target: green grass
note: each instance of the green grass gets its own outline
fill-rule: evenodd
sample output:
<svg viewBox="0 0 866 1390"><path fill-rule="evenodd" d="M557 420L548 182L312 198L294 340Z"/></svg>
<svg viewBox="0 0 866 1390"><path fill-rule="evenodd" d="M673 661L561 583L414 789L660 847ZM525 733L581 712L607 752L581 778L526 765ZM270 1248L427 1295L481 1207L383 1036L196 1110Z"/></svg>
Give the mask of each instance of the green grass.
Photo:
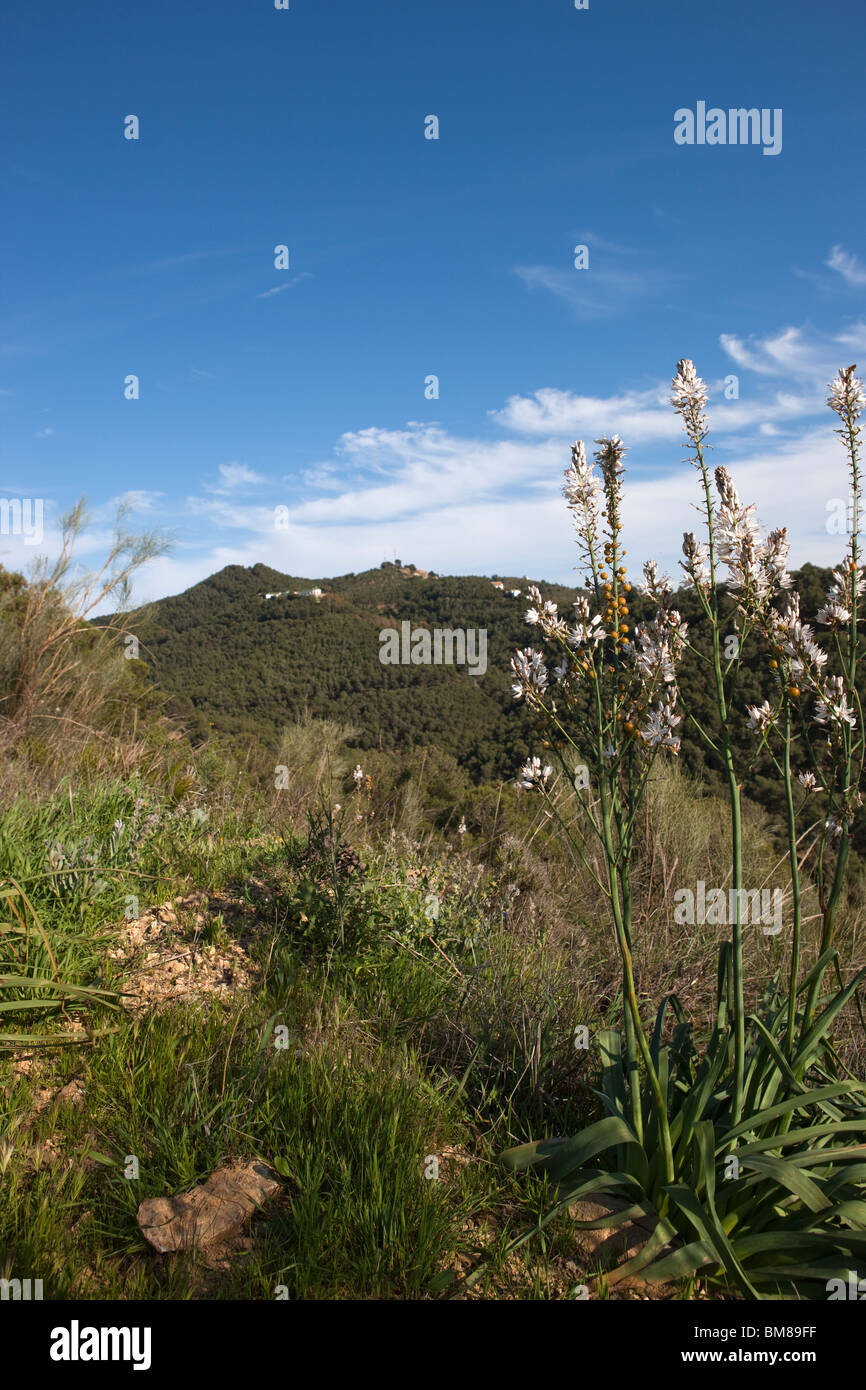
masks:
<svg viewBox="0 0 866 1390"><path fill-rule="evenodd" d="M8 1274L42 1278L47 1297L273 1298L279 1285L293 1298L412 1298L430 1296L449 1260L475 1248L464 1230L480 1211L514 1213L493 1160L493 1136L524 1135L538 1112L538 1077L526 1063L526 1037L507 1027L507 1007L544 965L537 954L511 951L483 893L448 893L443 868L436 950L425 910L428 884L398 869L393 853L383 855L375 876L329 890L326 862L295 870L297 842L225 819L210 833L186 816L162 817L134 854L115 853L117 876L101 903L86 857L61 876L41 867L49 844L106 846L113 822L131 817L136 797L117 788L86 804L61 798L8 820L0 844L2 868L20 873L49 924L59 966L77 980L119 990L123 977L106 959L129 892L146 905L192 885L214 887L255 877L274 891L276 922L251 948L264 973L261 989L231 1005L215 1001L134 1019L121 1012L112 1031L80 1046L42 1052L31 1075L14 1074L15 1049L0 1061L0 1084L6 1087L4 1172L0 1184L0 1241ZM284 1180L280 1198L256 1224L254 1247L225 1271L207 1271L186 1257L162 1259L149 1250L136 1224L140 1201L190 1188L226 1158L254 1156L274 1165ZM85 1087L83 1107L50 1105L33 1115L35 1090L55 1090L74 1076ZM438 1181L425 1177L425 1166L448 1145L469 1161L447 1165ZM499 1019L488 1017L481 1048L464 1049L492 998L498 999ZM348 929L341 952L319 949L340 913ZM36 1043L49 1032L38 1008L25 1019ZM318 912L318 935L299 922L299 903ZM203 940L224 938L228 925L217 918L206 925ZM73 1014L94 1026L100 1008L83 1006ZM138 1180L123 1176L130 1155L139 1159ZM173 883L158 868L170 855L177 875ZM288 1047L275 1047L276 1026L287 1029ZM545 1038L539 1056L542 1076L548 1066Z"/></svg>
<svg viewBox="0 0 866 1390"><path fill-rule="evenodd" d="M393 1025L394 1002L381 1030L358 1013L365 991L349 992L306 972L287 990L267 990L237 1017L221 1007L175 1011L129 1025L100 1044L58 1062L54 1084L74 1073L85 1086L86 1105L41 1113L27 1135L27 1155L51 1136L59 1152L55 1164L34 1173L21 1148L12 1156L0 1184L0 1244L16 1277L42 1277L48 1296L179 1298L202 1295L230 1298L273 1298L278 1284L293 1298L414 1298L429 1295L449 1258L472 1245L460 1233L473 1214L503 1207L503 1188L489 1144L472 1131L460 1083L424 1061ZM285 1181L281 1199L258 1226L254 1251L215 1279L183 1260L161 1260L147 1249L134 1218L143 1198L176 1193L202 1180L222 1159L255 1155L275 1166ZM472 1161L446 1170L438 1181L425 1178L425 1161L448 1145L465 1149ZM10 1113L26 1116L28 1087L20 1082L10 1097ZM139 1159L138 1181L122 1176L129 1154ZM276 1022L288 1028L289 1047L274 1047Z"/></svg>
<svg viewBox="0 0 866 1390"><path fill-rule="evenodd" d="M469 1297L564 1299L594 1271L580 1260L572 1219L562 1211L533 1246L514 1250L514 1241L550 1208L548 1177L502 1173L497 1154L540 1133L570 1133L598 1116L595 1054L573 1048L574 1027L586 1023L594 1038L616 1013L615 971L589 885L543 840L544 830L504 818L467 853L446 836L412 839L347 820L343 827L367 869L342 876L336 864L340 840L325 842L319 829L286 824L262 801L214 797L176 804L137 785L116 784L13 807L0 828L0 882L19 881L42 924L63 980L105 994L66 1000L64 1010L23 1009L15 1024L38 1043L79 1021L85 1041L61 1048L10 1048L0 1055L0 1251L0 1277L42 1278L46 1298L273 1299L280 1286L294 1299L463 1297L447 1271L481 1271ZM144 909L193 890L227 888L256 902L253 885L270 899L249 949L262 977L252 993L137 1017L107 1007L124 977L105 952L115 944L130 894ZM186 1256L158 1257L144 1241L135 1218L141 1200L188 1190L226 1159L255 1157L273 1165L283 1178L281 1196L253 1223L253 1246L216 1271ZM687 871L698 876L718 834L714 806L683 782L658 792L659 822L647 825L643 868L649 913L659 893L658 870L678 822L688 821ZM684 943L679 963L662 939L643 965L648 986L682 966L701 973L701 943ZM34 1108L35 1096L77 1078L84 1086L84 1104ZM202 943L227 941L237 928L216 912L201 930ZM25 967L37 975L51 967L41 936L33 934ZM425 1161L456 1150L437 1182L424 1177ZM757 833L748 847L756 862L772 863L771 852ZM140 1162L137 1181L123 1176L129 1154ZM62 846L63 864L50 868L50 846ZM27 1074L14 1070L24 1055L36 1058ZM713 943L702 943L710 974ZM278 1025L290 1045L274 1046Z"/></svg>

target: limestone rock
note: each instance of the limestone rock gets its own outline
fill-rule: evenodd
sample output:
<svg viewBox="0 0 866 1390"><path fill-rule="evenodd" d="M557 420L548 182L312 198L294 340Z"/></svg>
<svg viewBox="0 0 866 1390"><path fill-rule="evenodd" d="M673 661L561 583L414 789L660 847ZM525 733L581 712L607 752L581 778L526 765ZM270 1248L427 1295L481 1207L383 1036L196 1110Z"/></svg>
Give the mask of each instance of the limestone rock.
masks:
<svg viewBox="0 0 866 1390"><path fill-rule="evenodd" d="M160 1253L171 1253L193 1248L208 1253L235 1240L252 1214L279 1190L280 1182L276 1173L260 1160L227 1164L217 1169L201 1184L189 1192L168 1198L149 1198L141 1203L137 1215L138 1225L149 1244Z"/></svg>

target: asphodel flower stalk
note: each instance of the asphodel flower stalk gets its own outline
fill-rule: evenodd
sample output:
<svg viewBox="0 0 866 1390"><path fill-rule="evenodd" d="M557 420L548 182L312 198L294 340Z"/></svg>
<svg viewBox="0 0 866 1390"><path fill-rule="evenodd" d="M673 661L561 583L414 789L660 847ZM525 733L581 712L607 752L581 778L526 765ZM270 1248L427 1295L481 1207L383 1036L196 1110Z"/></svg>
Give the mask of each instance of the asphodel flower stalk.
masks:
<svg viewBox="0 0 866 1390"><path fill-rule="evenodd" d="M741 913L743 874L741 788L737 777L729 726L729 715L722 664L718 585L718 559L716 525L709 471L705 457L704 443L708 433L706 410L708 391L690 359L680 359L672 385L671 404L681 417L691 452L690 460L701 474L708 541L706 550L698 547L691 533L686 536L684 546L687 564L696 572L700 566L701 582L695 585L710 625L714 683L720 730L720 752L727 779L731 816L732 877L736 905L732 945L735 1042L735 1113L737 1118L742 1114L745 1052L745 1009L743 979L743 951ZM716 482L722 490L724 477Z"/></svg>
<svg viewBox="0 0 866 1390"><path fill-rule="evenodd" d="M631 863L635 818L654 759L660 751L678 752L675 663L683 651L685 626L670 605L670 590L658 582L654 568L647 572L658 607L655 620L632 631L621 517L624 444L616 437L600 439L593 464L588 464L582 441L573 445L571 466L566 470L564 494L573 514L590 596L581 593L575 603L576 620L571 627L534 586L529 589L532 606L525 616L560 653L552 680L542 653L529 647L512 658L515 697L524 699L552 732L548 745L564 770L569 771L561 750L566 747L593 771L595 803L577 793L589 824L602 846L608 875L604 891L609 901L622 968L624 1048L631 1124L639 1142L644 1132L640 1082L641 1063L646 1073L658 1118L667 1181L673 1181L674 1167L667 1107L640 1014L633 961ZM561 825L551 768L535 756L525 763L519 785L542 794ZM589 697L584 718L575 721L580 689Z"/></svg>
<svg viewBox="0 0 866 1390"><path fill-rule="evenodd" d="M857 674L859 603L864 587L864 578L860 563L859 531L860 527L860 419L866 400L862 383L855 375L855 365L840 370L829 386L828 406L839 416L840 426L835 432L842 440L848 459L851 493L853 498L851 536L842 570L834 572L835 583L828 595L828 606L819 612L818 619L837 631L844 626L846 641L844 650L836 643L846 680L834 686L831 681L816 707L816 720L829 726L831 746L835 734L841 784L840 793L839 843L829 895L822 902L822 931L819 956L832 947L836 913L842 890L849 853L851 821L861 797L858 788L863 769L863 722L861 709L857 739L854 738L856 720L842 685L847 682L847 695L858 705L856 679ZM804 1011L803 1032L809 1028L820 991L823 971L812 980Z"/></svg>
<svg viewBox="0 0 866 1390"><path fill-rule="evenodd" d="M714 518L718 554L727 567L726 587L736 602L744 630L758 629L769 647L777 694L775 708L768 701L747 707L750 726L771 758L784 787L792 905L792 935L787 1004L786 1051L791 1059L811 1024L826 965L814 975L801 1016L799 1041L796 1032L802 938L802 911L799 848L791 756L795 714L813 767L798 774L806 793L818 788L819 776L827 786L828 812L820 839L816 879L823 922L819 958L832 946L834 918L845 873L851 825L860 797L857 787L862 769L862 733L855 738L859 708L856 685L858 601L865 585L859 564L859 417L865 400L853 367L841 370L831 386L829 403L843 422L838 432L848 452L854 508L852 535L848 552L815 622L830 629L842 675L826 676L827 653L816 639L811 625L801 619L799 594L791 591L792 580L787 571L788 542L784 528L772 531L764 542L751 506L743 506L727 470L718 468L715 475L720 502ZM686 569L698 589L702 582L693 537L685 537ZM823 759L816 753L805 711L811 698L813 705L811 722L828 735ZM829 847L836 853L829 895L826 886L826 855ZM772 743L782 738L782 755L777 756Z"/></svg>

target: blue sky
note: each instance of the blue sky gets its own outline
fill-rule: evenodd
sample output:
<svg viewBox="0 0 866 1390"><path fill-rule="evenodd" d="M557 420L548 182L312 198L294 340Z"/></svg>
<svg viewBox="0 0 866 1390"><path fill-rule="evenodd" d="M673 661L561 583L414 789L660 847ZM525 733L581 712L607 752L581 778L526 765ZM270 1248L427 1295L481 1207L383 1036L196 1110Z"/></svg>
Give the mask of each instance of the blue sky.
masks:
<svg viewBox="0 0 866 1390"><path fill-rule="evenodd" d="M90 565L104 552L117 499L133 501L133 525L168 532L174 547L139 576L139 599L180 591L226 564L264 562L296 575L322 576L375 566L389 556L447 573L512 573L571 581L575 556L559 488L573 438L619 432L629 446L627 541L634 564L654 553L671 571L696 493L665 393L679 356L691 356L710 386L716 452L767 525L788 524L794 563L835 561L844 541L826 531L827 504L848 490L823 387L838 366L866 359L866 260L860 166L864 137L862 0L842 0L831 9L801 0L738 0L700 5L594 0L580 12L571 0L295 1L283 12L269 0L150 0L145 4L47 2L4 17L2 147L8 212L0 228L0 497L45 498L43 546L0 534L0 563L16 568L57 547L56 519L85 493L93 520L79 554ZM782 110L782 151L767 156L760 145L676 145L674 112L698 105ZM123 398L127 375L140 377L140 400ZM139 116L140 139L124 139L124 118ZM290 269L274 268L276 245L289 246ZM721 385L736 373L740 398L726 401ZM424 139L426 116L439 117L439 140ZM578 244L589 246L589 269L573 268ZM288 507L289 528L274 527L274 507ZM439 399L424 397L428 375L439 376Z"/></svg>

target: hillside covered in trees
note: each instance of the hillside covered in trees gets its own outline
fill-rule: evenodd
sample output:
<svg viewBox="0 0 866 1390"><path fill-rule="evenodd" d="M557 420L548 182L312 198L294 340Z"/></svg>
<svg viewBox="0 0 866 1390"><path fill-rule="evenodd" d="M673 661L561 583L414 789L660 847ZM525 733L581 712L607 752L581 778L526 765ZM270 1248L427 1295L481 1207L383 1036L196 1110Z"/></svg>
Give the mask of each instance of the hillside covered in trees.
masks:
<svg viewBox="0 0 866 1390"><path fill-rule="evenodd" d="M329 579L289 576L262 565L246 568L232 565L186 591L116 620L140 642L140 653L154 681L169 695L168 712L181 717L195 741L217 732L240 744L251 740L275 749L285 726L303 715L334 720L353 728L352 742L358 750L402 751L429 746L455 757L473 783L511 778L527 754L541 751L531 715L512 698L510 660L515 649L533 644L533 632L525 623L530 580L525 577L442 577L387 562L378 569ZM408 621L413 632L422 627L486 631L485 674L472 676L464 665L388 665L380 661L380 633ZM680 671L683 765L711 788L720 787L719 772L696 732L692 718L711 731L718 726L710 665L687 657ZM758 746L749 730L745 705L773 697L770 654L752 639L743 648L742 719L735 730L744 756L750 757ZM808 564L793 575L805 620L821 608L832 573ZM753 794L770 812L782 811L780 782L765 756L754 768ZM703 616L693 590L681 588L675 601L699 648L710 650L703 640ZM567 614L578 590L538 581L542 595ZM629 598L635 622L651 617L651 602L634 590ZM303 594L320 588L321 597ZM730 631L735 631L733 604Z"/></svg>

